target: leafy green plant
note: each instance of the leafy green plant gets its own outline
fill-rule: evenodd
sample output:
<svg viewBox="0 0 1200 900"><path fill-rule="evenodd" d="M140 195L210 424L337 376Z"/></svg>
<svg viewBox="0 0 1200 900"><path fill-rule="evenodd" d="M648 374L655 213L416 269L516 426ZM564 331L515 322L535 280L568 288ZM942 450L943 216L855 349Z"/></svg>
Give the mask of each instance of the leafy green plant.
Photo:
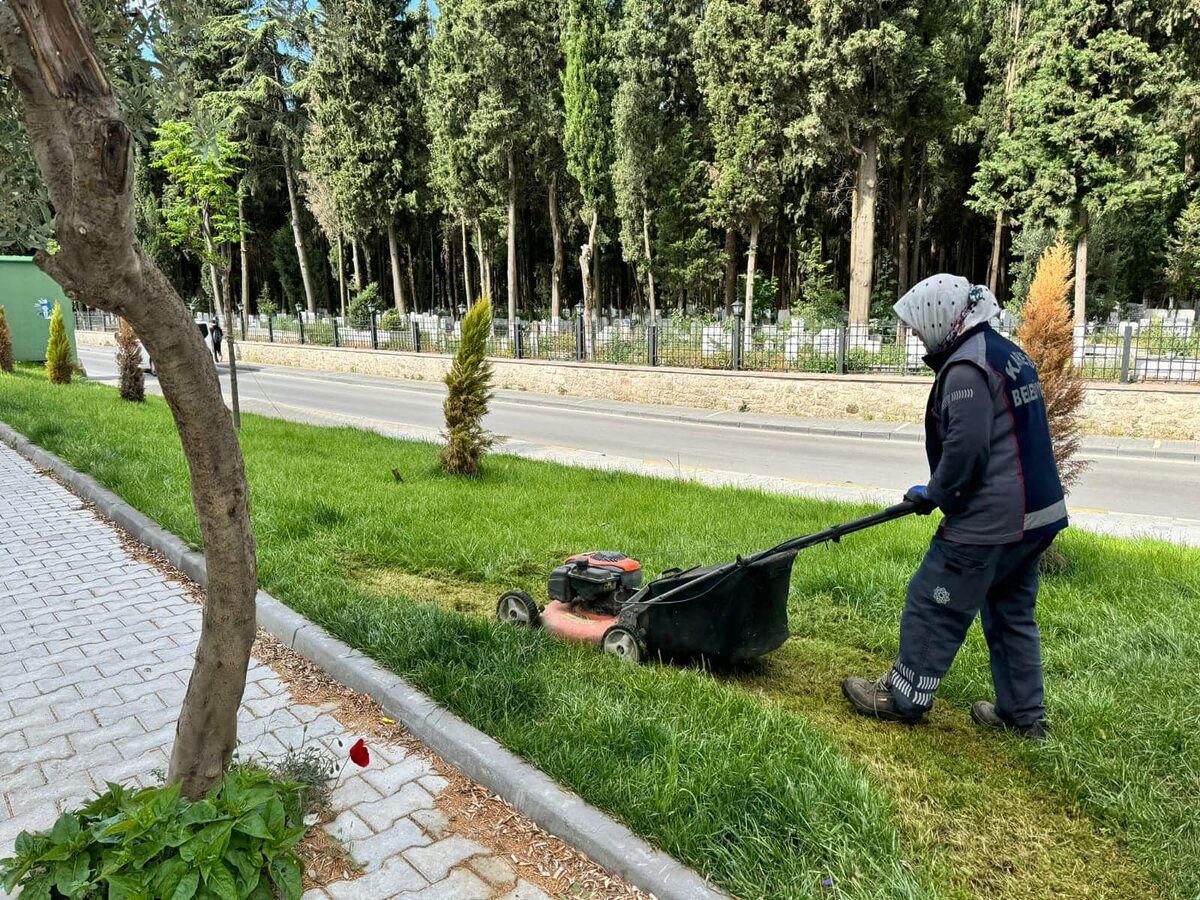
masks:
<svg viewBox="0 0 1200 900"><path fill-rule="evenodd" d="M384 313L380 318L378 324L379 331L399 331L403 325L403 318L398 310L392 309Z"/></svg>
<svg viewBox="0 0 1200 900"><path fill-rule="evenodd" d="M72 376L74 364L60 303L55 303L50 320L49 339L47 349L46 366L49 382L56 384L69 384Z"/></svg>
<svg viewBox="0 0 1200 900"><path fill-rule="evenodd" d="M109 783L107 791L77 812L65 812L51 829L33 835L23 831L16 840L16 855L0 862L0 878L7 892L19 886L25 899L64 897L74 900L99 900L103 898L219 898L223 900L267 900L279 896L292 900L301 896L301 866L293 849L307 831L301 822L304 788L296 783L272 781L266 770L242 765L228 770L221 784L205 799L192 803L182 796L180 785L135 790Z"/></svg>

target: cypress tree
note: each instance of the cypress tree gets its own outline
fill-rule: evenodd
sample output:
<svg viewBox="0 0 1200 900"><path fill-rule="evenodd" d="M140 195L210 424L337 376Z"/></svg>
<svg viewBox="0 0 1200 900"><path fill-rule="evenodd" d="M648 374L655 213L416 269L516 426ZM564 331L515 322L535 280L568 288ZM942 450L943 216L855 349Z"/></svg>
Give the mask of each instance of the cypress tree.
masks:
<svg viewBox="0 0 1200 900"><path fill-rule="evenodd" d="M73 371L73 362L62 311L59 303L55 303L50 320L50 332L47 350L46 366L49 382L56 384L70 384Z"/></svg>
<svg viewBox="0 0 1200 900"><path fill-rule="evenodd" d="M442 468L449 474L477 477L481 471L480 465L485 452L495 443L495 438L482 427L491 397L492 368L486 357L487 342L491 329L491 299L485 296L475 302L463 318L460 345L450 371L445 379L449 392L444 405L447 443L441 454Z"/></svg>

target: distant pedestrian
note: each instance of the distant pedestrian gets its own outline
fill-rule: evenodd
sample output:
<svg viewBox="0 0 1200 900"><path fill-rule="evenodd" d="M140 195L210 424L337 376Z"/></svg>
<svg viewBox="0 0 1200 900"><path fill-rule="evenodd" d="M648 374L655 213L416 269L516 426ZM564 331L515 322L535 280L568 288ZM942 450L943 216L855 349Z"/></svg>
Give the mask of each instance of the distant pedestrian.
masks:
<svg viewBox="0 0 1200 900"><path fill-rule="evenodd" d="M221 360L221 352L223 332L219 324L214 322L210 331L212 342L212 348L215 361L219 363Z"/></svg>

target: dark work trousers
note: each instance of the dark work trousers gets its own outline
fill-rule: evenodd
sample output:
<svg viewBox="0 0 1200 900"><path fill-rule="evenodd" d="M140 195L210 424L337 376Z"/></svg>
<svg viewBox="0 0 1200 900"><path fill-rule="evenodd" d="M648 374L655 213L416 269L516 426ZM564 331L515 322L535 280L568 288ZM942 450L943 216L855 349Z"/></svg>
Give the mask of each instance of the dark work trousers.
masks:
<svg viewBox="0 0 1200 900"><path fill-rule="evenodd" d="M1012 725L1026 726L1044 717L1040 637L1035 617L1040 559L1054 538L1039 538L1001 545L959 544L935 535L924 560L911 580L900 623L900 653L888 677L897 709L914 715L932 708L935 691L951 665L976 615L980 615L989 650L998 714Z"/></svg>

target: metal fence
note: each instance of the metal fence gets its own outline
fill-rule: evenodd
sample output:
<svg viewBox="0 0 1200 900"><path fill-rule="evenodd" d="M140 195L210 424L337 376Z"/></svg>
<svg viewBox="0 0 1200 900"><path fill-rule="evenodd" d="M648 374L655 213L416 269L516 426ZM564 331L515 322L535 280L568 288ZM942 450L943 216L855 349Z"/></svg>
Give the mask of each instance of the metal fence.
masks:
<svg viewBox="0 0 1200 900"><path fill-rule="evenodd" d="M810 327L796 317L747 329L740 317L664 317L653 323L606 316L590 323L577 315L568 319L512 322L495 320L487 348L494 358L579 361L705 369L840 374L919 374L927 372L923 363L924 350L919 340L896 322ZM1093 325L1075 329L1074 362L1090 380L1122 382L1200 382L1200 333L1190 316ZM237 323L237 336L242 340L419 353L453 354L460 343L460 322L450 314L422 313L403 316L391 311L357 320L305 314L297 316L249 316ZM81 307L75 309L76 327L115 332L118 320L110 314Z"/></svg>

